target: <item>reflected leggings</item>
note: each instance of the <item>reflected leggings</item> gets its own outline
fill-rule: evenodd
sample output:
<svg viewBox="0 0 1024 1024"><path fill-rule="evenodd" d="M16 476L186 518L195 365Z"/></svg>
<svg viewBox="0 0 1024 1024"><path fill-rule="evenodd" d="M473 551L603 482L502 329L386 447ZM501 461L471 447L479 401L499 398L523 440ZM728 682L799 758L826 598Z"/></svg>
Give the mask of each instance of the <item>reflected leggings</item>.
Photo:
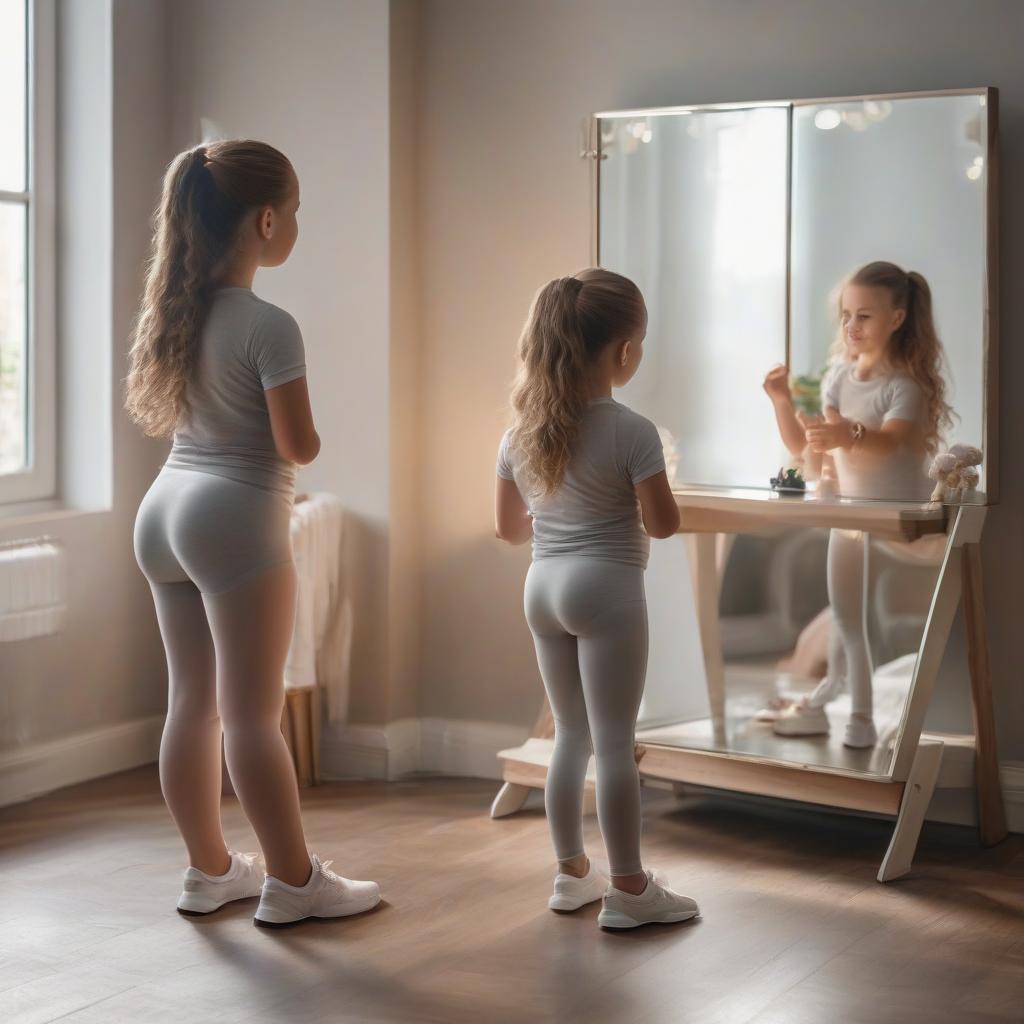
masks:
<svg viewBox="0 0 1024 1024"><path fill-rule="evenodd" d="M135 526L135 556L151 587L168 666L168 712L161 743L159 763L162 792L188 850L191 864L210 873L227 857L220 818L222 726L227 768L243 809L257 835L270 874L301 885L309 875L309 857L304 840L294 767L280 728L284 697L283 672L295 616L296 582L289 531L290 497L200 471L164 468L141 503Z"/></svg>
<svg viewBox="0 0 1024 1024"><path fill-rule="evenodd" d="M834 615L835 626L845 659L848 686L851 696L851 712L871 718L873 711L872 670L865 618L865 579L866 567L864 534L832 528L830 532L827 561L827 583L829 599ZM830 656L829 678L834 674Z"/></svg>
<svg viewBox="0 0 1024 1024"><path fill-rule="evenodd" d="M640 851L641 818L639 777L634 754L635 723L644 687L648 650L648 625L642 568L580 555L543 558L533 561L526 579L524 601L526 617L534 639L538 663L554 718L555 742L545 790L546 811L557 859L564 862L583 854L582 807L585 774L591 753L595 754L598 819L613 876L637 874L642 870Z"/></svg>

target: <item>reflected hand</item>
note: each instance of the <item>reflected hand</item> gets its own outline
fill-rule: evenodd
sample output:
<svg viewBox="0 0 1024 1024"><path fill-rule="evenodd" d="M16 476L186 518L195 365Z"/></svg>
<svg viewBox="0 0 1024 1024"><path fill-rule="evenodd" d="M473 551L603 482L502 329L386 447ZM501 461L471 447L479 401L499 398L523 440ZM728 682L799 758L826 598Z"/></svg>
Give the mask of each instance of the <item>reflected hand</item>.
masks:
<svg viewBox="0 0 1024 1024"><path fill-rule="evenodd" d="M791 401L791 393L789 383L789 370L784 364L778 364L770 369L764 378L762 386L766 393L773 402L782 401Z"/></svg>
<svg viewBox="0 0 1024 1024"><path fill-rule="evenodd" d="M820 454L839 448L851 447L854 443L853 422L840 416L836 411L830 408L826 410L826 422L817 422L807 427L805 436L809 446L813 452Z"/></svg>

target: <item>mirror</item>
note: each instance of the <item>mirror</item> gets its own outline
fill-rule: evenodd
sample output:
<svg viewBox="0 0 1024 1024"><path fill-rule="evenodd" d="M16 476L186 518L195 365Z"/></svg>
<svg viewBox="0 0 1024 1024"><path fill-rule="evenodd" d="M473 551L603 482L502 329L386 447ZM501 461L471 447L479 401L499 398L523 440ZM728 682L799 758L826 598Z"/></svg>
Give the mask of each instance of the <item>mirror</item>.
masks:
<svg viewBox="0 0 1024 1024"><path fill-rule="evenodd" d="M803 496L925 502L937 485L928 475L935 455L958 443L985 449L994 412L987 369L991 280L988 274L991 145L987 89L948 94L616 113L598 116L597 262L634 279L648 299L649 319L644 366L622 394L622 401L654 420L662 431L674 486L767 488L780 467L797 471L806 484ZM925 330L920 304L910 299L898 324L900 297L875 277L843 289L853 271L878 260L921 275L929 289L935 331ZM985 502L994 488L994 464L983 461L976 471L957 498ZM786 365L774 402L764 391L765 376L776 363ZM805 446L821 414L841 422L814 435L819 453ZM901 276L903 290L921 296L922 288ZM942 400L950 407L950 421L942 419Z"/></svg>
<svg viewBox="0 0 1024 1024"><path fill-rule="evenodd" d="M634 278L647 298L649 317L644 363L620 399L660 426L675 487L767 491L772 476L800 486L777 495L785 501L853 500L917 506L929 502L938 482L928 476L935 455L957 443L995 451L994 348L990 318L995 286L989 265L994 184L994 90L965 90L951 93L623 112L596 117L597 263ZM649 672L638 738L646 743L719 751L841 772L889 774L947 541L944 534L897 542L823 528L768 526L753 534L717 534L722 678L702 658L695 606L689 603L689 563L683 544L653 545L646 584L652 614ZM977 465L973 489L956 500L992 501L995 458ZM933 330L928 325L921 281L926 282ZM943 421L940 398L950 406L950 422Z"/></svg>
<svg viewBox="0 0 1024 1024"><path fill-rule="evenodd" d="M637 732L640 742L721 751L856 772L888 774L900 730L932 598L947 543L945 534L926 536L912 542L879 540L857 531L778 527L753 535L726 536L719 607L725 700L724 721L715 723L708 713ZM705 699L707 679L689 672L675 684L693 688L689 704Z"/></svg>
<svg viewBox="0 0 1024 1024"><path fill-rule="evenodd" d="M674 481L725 486L759 481L778 456L774 418L754 369L785 361L788 109L779 106L607 118L601 120L600 205L600 264L632 278L644 294L649 312L643 369L623 392L623 401L652 419L662 431Z"/></svg>

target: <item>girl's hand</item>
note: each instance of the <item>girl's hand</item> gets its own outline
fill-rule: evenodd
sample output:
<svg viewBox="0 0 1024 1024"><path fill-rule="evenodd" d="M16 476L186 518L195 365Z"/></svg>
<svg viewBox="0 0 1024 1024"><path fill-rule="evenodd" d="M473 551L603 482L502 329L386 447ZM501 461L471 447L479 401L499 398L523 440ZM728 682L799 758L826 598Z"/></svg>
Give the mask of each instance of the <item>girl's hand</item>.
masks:
<svg viewBox="0 0 1024 1024"><path fill-rule="evenodd" d="M769 370L763 381L763 388L773 402L791 402L792 398L789 383L789 370L784 364L778 364Z"/></svg>
<svg viewBox="0 0 1024 1024"><path fill-rule="evenodd" d="M830 408L826 410L826 422L818 421L807 426L806 433L806 439L812 451L818 454L823 454L838 448L848 448L854 444L853 422L840 416L837 411Z"/></svg>

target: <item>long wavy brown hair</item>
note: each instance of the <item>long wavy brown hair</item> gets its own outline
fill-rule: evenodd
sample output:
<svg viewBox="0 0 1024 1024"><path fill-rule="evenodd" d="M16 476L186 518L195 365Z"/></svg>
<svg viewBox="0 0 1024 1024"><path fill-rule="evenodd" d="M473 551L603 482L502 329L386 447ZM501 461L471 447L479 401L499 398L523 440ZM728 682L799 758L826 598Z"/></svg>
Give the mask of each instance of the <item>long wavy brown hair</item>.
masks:
<svg viewBox="0 0 1024 1024"><path fill-rule="evenodd" d="M274 147L254 140L229 140L197 146L177 155L165 173L161 198L154 216L154 229L144 295L134 330L124 404L131 418L150 436L165 437L173 433L182 418L189 414L187 389L195 368L199 335L206 317L217 277L231 253L245 216L265 206L281 207L295 188L295 175L289 160Z"/></svg>
<svg viewBox="0 0 1024 1024"><path fill-rule="evenodd" d="M889 343L888 357L891 364L911 376L923 391L926 400L927 420L924 440L925 450L932 454L939 448L943 432L953 425L952 410L946 399L947 389L944 375L945 361L944 349L935 328L931 290L924 276L914 271L907 272L891 262L875 261L861 267L837 286L835 295L839 326L837 338L831 350L831 363L846 361L849 357L842 326L842 294L847 285L883 288L888 291L894 309L905 311L903 323L893 334Z"/></svg>
<svg viewBox="0 0 1024 1024"><path fill-rule="evenodd" d="M555 279L538 291L517 347L520 363L510 399L514 415L509 441L531 487L544 495L554 492L563 480L589 399L588 372L607 345L627 341L645 327L646 306L639 289L629 278L601 268L588 268L570 277Z"/></svg>

